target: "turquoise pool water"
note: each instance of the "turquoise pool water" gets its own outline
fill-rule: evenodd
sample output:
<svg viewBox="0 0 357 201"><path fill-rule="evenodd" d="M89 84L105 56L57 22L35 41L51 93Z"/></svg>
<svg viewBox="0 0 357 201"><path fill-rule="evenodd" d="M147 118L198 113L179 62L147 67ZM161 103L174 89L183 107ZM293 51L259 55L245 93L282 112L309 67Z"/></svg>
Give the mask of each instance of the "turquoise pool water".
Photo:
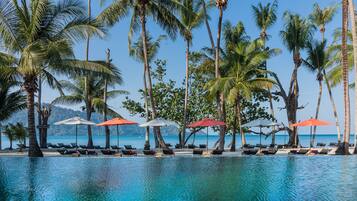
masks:
<svg viewBox="0 0 357 201"><path fill-rule="evenodd" d="M341 200L356 200L357 194L357 156L318 156L314 157L298 156L288 156L258 157L248 157L232 158L228 157L210 158L177 157L169 158L47 158L32 159L28 158L0 158L0 200L44 200L48 201L55 200L62 201L117 200L134 201L145 200L162 201L227 200Z"/></svg>

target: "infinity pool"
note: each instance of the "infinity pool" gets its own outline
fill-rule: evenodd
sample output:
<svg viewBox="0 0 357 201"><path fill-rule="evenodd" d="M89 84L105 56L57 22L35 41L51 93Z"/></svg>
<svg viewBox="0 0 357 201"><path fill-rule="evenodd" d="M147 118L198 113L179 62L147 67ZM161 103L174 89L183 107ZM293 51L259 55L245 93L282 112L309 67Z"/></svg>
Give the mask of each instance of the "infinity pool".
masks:
<svg viewBox="0 0 357 201"><path fill-rule="evenodd" d="M258 157L254 156L234 158L229 157L205 158L180 157L166 158L51 158L53 157L35 159L15 157L9 158L0 158L0 200L47 200L69 201L76 200L80 201L95 200L151 200L155 201L166 200L205 200L333 200L357 200L357 156L316 156L312 157L295 156Z"/></svg>

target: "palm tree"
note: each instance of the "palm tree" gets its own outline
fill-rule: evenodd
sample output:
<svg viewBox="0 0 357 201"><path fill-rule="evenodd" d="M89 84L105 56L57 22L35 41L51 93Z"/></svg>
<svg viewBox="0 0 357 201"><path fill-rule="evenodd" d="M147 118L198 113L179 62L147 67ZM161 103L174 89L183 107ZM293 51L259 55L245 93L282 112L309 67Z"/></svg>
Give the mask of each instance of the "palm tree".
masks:
<svg viewBox="0 0 357 201"><path fill-rule="evenodd" d="M129 45L130 47L132 35L139 29L139 24L141 27L141 37L143 38L144 64L146 74L149 99L150 99L151 111L151 116L153 119L157 117L156 106L155 100L153 96L151 76L150 67L148 61L147 32L146 24L147 22L147 17L152 17L154 22L156 22L159 26L163 28L172 39L176 38L178 29L182 35L185 33L185 28L180 21L175 15L178 9L183 5L174 0L149 0L151 1L143 0L134 0L130 1L126 0L116 0L107 8L102 12L98 18L102 21L110 25L116 23L121 18L125 16L130 12L131 14L129 37ZM160 133L160 128L153 128L158 138L161 147L167 147Z"/></svg>
<svg viewBox="0 0 357 201"><path fill-rule="evenodd" d="M260 30L260 38L263 42L263 48L265 49L266 44L265 46L267 40L269 39L267 31L270 27L274 25L277 19L277 14L276 16L278 5L277 1L275 0L273 4L269 3L268 4L264 6L260 3L256 6L252 6L256 24L257 26ZM270 112L273 118L274 119L275 119L274 108L272 99L272 95L269 91L268 96L269 96ZM272 134L272 144L275 144L275 134ZM267 63L265 60L262 65L266 70L267 68ZM273 127L274 131L275 127Z"/></svg>
<svg viewBox="0 0 357 201"><path fill-rule="evenodd" d="M156 56L160 47L160 44L162 40L166 39L166 35L161 35L155 40L154 41L150 35L151 34L147 34L148 59L149 66L151 64L153 60ZM140 37L137 42L133 43L129 48L129 54L134 58L145 65L142 38ZM147 79L145 71L145 66L144 67L143 79L144 85L144 100L146 117L146 121L149 121L150 116L148 107L147 84ZM146 127L145 140L145 146L144 144L145 149L150 149L149 135L149 131L150 131L149 127ZM155 134L155 142L158 142L157 136Z"/></svg>
<svg viewBox="0 0 357 201"><path fill-rule="evenodd" d="M209 8L213 7L214 4L213 4L212 0L207 4L206 5L206 0L200 0L200 2L202 6L202 10L204 15L204 19L208 35L210 40L211 48L214 49L215 47L214 39L213 38L211 29L208 19L209 21L209 16L207 12L207 8Z"/></svg>
<svg viewBox="0 0 357 201"><path fill-rule="evenodd" d="M342 0L342 44L341 48L342 56L343 81L344 95L344 129L343 142L336 151L336 153L343 154L349 154L349 150L350 130L350 104L349 95L348 70L349 72L348 65L348 59L347 42L348 20L348 0Z"/></svg>
<svg viewBox="0 0 357 201"><path fill-rule="evenodd" d="M306 48L308 42L312 36L313 25L307 20L301 18L299 15L286 12L285 11L284 16L285 21L284 30L280 32L281 37L287 49L292 52L293 56L294 67L292 75L288 94L283 98L286 105L287 116L289 125L290 125L296 122L296 117L297 111L299 107L298 102L299 93L298 78L298 69L302 63L302 59L300 54L301 50ZM297 145L298 143L297 131L295 127L290 126L289 133L290 137L289 142L290 145Z"/></svg>
<svg viewBox="0 0 357 201"><path fill-rule="evenodd" d="M219 10L218 30L215 51L215 77L217 80L220 76L219 67L220 69L220 50L221 34L222 28L223 12L226 8L228 4L228 0L216 0L216 6ZM225 103L223 93L221 96L218 92L216 95L217 108L217 112L221 121L225 121ZM225 138L225 126L221 126L220 128L220 132L219 145L218 147L220 150L224 150Z"/></svg>
<svg viewBox="0 0 357 201"><path fill-rule="evenodd" d="M261 48L263 44L261 40L256 40L252 42L241 41L234 46L227 56L227 60L224 67L230 70L226 76L210 81L207 85L209 89L211 96L213 96L217 93L223 93L229 103L233 104L236 109L235 114L238 121L238 126L242 139L242 145L246 144L245 136L241 126L241 116L242 112L241 107L241 103L242 99L249 99L252 97L252 93L256 90L265 90L271 88L274 83L271 79L259 76L260 75L268 72L259 68L262 62L281 52L277 49L265 50ZM233 136L231 148L231 151L235 151L235 131L233 131Z"/></svg>
<svg viewBox="0 0 357 201"><path fill-rule="evenodd" d="M44 0L32 0L28 6L26 1L21 1L19 6L17 1L5 0L0 2L0 26L2 41L1 41L6 49L16 53L19 58L13 60L17 60L15 67L18 74L22 77L23 83L22 85L27 95L28 122L29 138L30 145L29 152L29 156L42 156L42 153L38 145L36 137L34 114L34 95L38 87L38 75L42 73L49 77L46 79L55 80L50 72L73 73L73 69L82 69L87 68L94 69L101 66L96 65L88 67L88 63L73 60L74 56L71 46L75 41L85 38L85 33L89 33L93 35L104 35L104 32L98 28L98 25L94 20L87 24L88 20L84 15L85 9L76 1L64 1L58 2L56 6L52 1Z"/></svg>
<svg viewBox="0 0 357 201"><path fill-rule="evenodd" d="M322 40L323 41L325 40L325 36L326 26L329 22L331 22L337 11L338 6L337 5L333 6L330 6L322 9L318 4L314 4L314 8L312 13L309 17L313 24L317 27L319 27L319 30L321 34ZM333 112L335 119L338 139L338 143L340 143L340 138L341 134L338 115L336 106L332 93L331 87L326 72L326 71L325 67L322 71L323 77L324 80L328 90L329 98L331 102L333 108ZM315 136L316 132L316 125L313 130L313 133ZM317 109L315 114L317 114L318 114L318 107ZM317 120L318 116L316 115L315 117Z"/></svg>
<svg viewBox="0 0 357 201"><path fill-rule="evenodd" d="M357 42L356 23L356 19L355 21L356 16L354 4L352 0L351 0L347 3L349 3L349 11L351 22L352 41L353 47L353 54L355 70L355 75L357 75ZM357 137L355 134L354 145L355 143L355 148L354 153L357 153L357 144L356 146L357 141ZM357 115L357 105L355 101L355 115ZM355 97L357 97L357 88L355 85ZM355 127L355 133L357 133L357 126L356 125ZM357 78L355 76L355 83L357 82ZM357 124L356 124L357 120L355 120L355 125Z"/></svg>
<svg viewBox="0 0 357 201"><path fill-rule="evenodd" d="M106 77L103 78L101 77L90 76L91 79L86 79L86 77L75 78L73 82L62 80L64 81L60 81L62 86L64 90L69 92L69 95L63 95L57 98L52 102L55 104L67 104L71 105L84 103L82 109L89 112L89 118L91 118L93 112L104 114L104 109L106 114L112 117L120 117L120 115L112 109L106 102L111 99L115 98L120 95L124 95L129 93L127 91L119 90L114 90L106 91L106 99L104 99L104 92L108 86L113 86L118 83L117 80ZM88 135L88 140L93 146L93 140L91 135Z"/></svg>
<svg viewBox="0 0 357 201"><path fill-rule="evenodd" d="M189 77L189 64L190 46L192 42L193 37L192 34L193 29L194 29L200 26L203 22L205 15L204 17L204 12L201 8L201 0L181 0L182 3L184 7L180 9L180 14L181 22L186 28L186 32L184 36L184 38L186 42L186 52L185 85L185 89L184 110L184 114L182 132L180 136L180 145L183 146L185 141L186 125L187 121L188 93L189 85L188 87Z"/></svg>
<svg viewBox="0 0 357 201"><path fill-rule="evenodd" d="M6 126L3 133L8 137L10 143L10 147L8 148L11 150L13 149L12 145L14 140L17 140L22 144L26 145L27 130L26 129L23 125L22 123L17 123L15 124L10 124Z"/></svg>
<svg viewBox="0 0 357 201"><path fill-rule="evenodd" d="M321 104L322 92L322 82L324 78L323 73L327 65L329 58L329 57L325 50L326 48L326 41L321 42L315 41L316 42L311 42L307 44L307 59L303 62L312 72L316 73L316 80L317 80L319 84L319 88L317 106L316 110L315 119L318 119L320 104ZM314 127L313 136L311 141L310 142L310 143L311 148L314 144L316 131L316 127Z"/></svg>

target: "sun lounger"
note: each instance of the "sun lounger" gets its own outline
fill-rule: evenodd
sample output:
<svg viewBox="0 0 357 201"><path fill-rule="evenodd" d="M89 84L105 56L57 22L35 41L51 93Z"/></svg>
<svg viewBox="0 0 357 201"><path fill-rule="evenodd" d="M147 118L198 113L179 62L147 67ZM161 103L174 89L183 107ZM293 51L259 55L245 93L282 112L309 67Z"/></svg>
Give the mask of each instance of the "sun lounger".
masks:
<svg viewBox="0 0 357 201"><path fill-rule="evenodd" d="M47 147L52 148L58 148L56 149L60 148L58 145L50 143L47 143Z"/></svg>
<svg viewBox="0 0 357 201"><path fill-rule="evenodd" d="M322 149L319 153L318 151L318 154L325 155L329 153L331 149L327 149L326 148Z"/></svg>
<svg viewBox="0 0 357 201"><path fill-rule="evenodd" d="M60 148L64 148L64 144L62 143L57 143L58 147Z"/></svg>
<svg viewBox="0 0 357 201"><path fill-rule="evenodd" d="M94 150L87 150L87 155L98 155L98 153Z"/></svg>
<svg viewBox="0 0 357 201"><path fill-rule="evenodd" d="M163 149L163 153L166 155L174 155L174 151L171 149Z"/></svg>
<svg viewBox="0 0 357 201"><path fill-rule="evenodd" d="M87 149L87 146L85 145L79 145L79 147L83 149Z"/></svg>
<svg viewBox="0 0 357 201"><path fill-rule="evenodd" d="M116 152L117 151L106 149L100 151L103 153L101 154L106 155L114 155Z"/></svg>
<svg viewBox="0 0 357 201"><path fill-rule="evenodd" d="M78 149L77 151L82 155L87 155L87 150L85 149Z"/></svg>
<svg viewBox="0 0 357 201"><path fill-rule="evenodd" d="M260 151L265 155L273 155L277 153L277 149L267 149Z"/></svg>
<svg viewBox="0 0 357 201"><path fill-rule="evenodd" d="M156 151L154 150L143 150L144 155L155 155L156 153Z"/></svg>
<svg viewBox="0 0 357 201"><path fill-rule="evenodd" d="M196 145L192 144L188 144L188 149L192 149L196 148Z"/></svg>
<svg viewBox="0 0 357 201"><path fill-rule="evenodd" d="M128 150L135 150L137 149L131 146L133 145L124 145L125 149Z"/></svg>
<svg viewBox="0 0 357 201"><path fill-rule="evenodd" d="M296 149L292 149L294 150L291 150L290 149L289 154L297 154L298 150Z"/></svg>
<svg viewBox="0 0 357 201"><path fill-rule="evenodd" d="M105 149L99 145L94 145L94 147L93 145L94 149Z"/></svg>
<svg viewBox="0 0 357 201"><path fill-rule="evenodd" d="M73 147L71 148L76 148L77 146L77 144L75 143L71 143L69 144Z"/></svg>
<svg viewBox="0 0 357 201"><path fill-rule="evenodd" d="M116 145L114 145L110 147L112 148L110 149L119 149L121 148Z"/></svg>
<svg viewBox="0 0 357 201"><path fill-rule="evenodd" d="M212 151L211 154L214 155L222 155L223 151L224 150L220 150L216 149Z"/></svg>
<svg viewBox="0 0 357 201"><path fill-rule="evenodd" d="M246 144L242 146L244 147L243 148L253 149L254 147L254 145Z"/></svg>
<svg viewBox="0 0 357 201"><path fill-rule="evenodd" d="M311 150L308 152L308 154L315 155L319 153L319 151L315 149Z"/></svg>
<svg viewBox="0 0 357 201"><path fill-rule="evenodd" d="M267 148L267 145L256 144L256 146L254 147L261 148Z"/></svg>
<svg viewBox="0 0 357 201"><path fill-rule="evenodd" d="M251 149L245 149L241 152L245 155L255 155L258 151L258 149L253 149L249 148Z"/></svg>
<svg viewBox="0 0 357 201"><path fill-rule="evenodd" d="M203 154L203 150L201 149L194 149L193 152L194 155L202 155Z"/></svg>
<svg viewBox="0 0 357 201"><path fill-rule="evenodd" d="M323 147L327 145L324 143L317 143L318 148L319 147Z"/></svg>
<svg viewBox="0 0 357 201"><path fill-rule="evenodd" d="M137 155L137 152L134 150L122 150L122 154L125 155L131 155L129 156Z"/></svg>
<svg viewBox="0 0 357 201"><path fill-rule="evenodd" d="M200 144L199 147L201 149L206 149L206 145L204 144Z"/></svg>
<svg viewBox="0 0 357 201"><path fill-rule="evenodd" d="M175 147L177 149L181 149L183 147L179 144L176 144Z"/></svg>
<svg viewBox="0 0 357 201"><path fill-rule="evenodd" d="M169 143L166 143L166 146L170 148L171 147L173 146Z"/></svg>
<svg viewBox="0 0 357 201"><path fill-rule="evenodd" d="M348 145L350 146L348 147L354 147L354 144L352 143Z"/></svg>
<svg viewBox="0 0 357 201"><path fill-rule="evenodd" d="M338 143L332 142L328 145L332 147L337 147L338 145Z"/></svg>
<svg viewBox="0 0 357 201"><path fill-rule="evenodd" d="M307 154L309 151L309 149L299 149L297 152L297 154L302 155Z"/></svg>
<svg viewBox="0 0 357 201"><path fill-rule="evenodd" d="M79 152L76 150L62 149L58 149L60 150L56 150L62 155L71 155L74 154Z"/></svg>

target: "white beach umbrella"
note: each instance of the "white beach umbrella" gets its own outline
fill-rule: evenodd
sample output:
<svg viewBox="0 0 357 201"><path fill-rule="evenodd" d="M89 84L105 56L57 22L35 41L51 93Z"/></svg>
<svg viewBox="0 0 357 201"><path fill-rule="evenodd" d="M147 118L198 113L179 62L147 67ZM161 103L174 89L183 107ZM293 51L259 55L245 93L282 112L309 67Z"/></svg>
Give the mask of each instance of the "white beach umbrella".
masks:
<svg viewBox="0 0 357 201"><path fill-rule="evenodd" d="M258 120L254 120L248 123L242 125L242 127L259 127L260 129L260 134L259 132L260 138L260 148L261 146L261 142L262 128L265 127L271 127L278 126L279 124L270 120L264 119L256 119Z"/></svg>
<svg viewBox="0 0 357 201"><path fill-rule="evenodd" d="M78 139L77 135L78 131L78 125L96 125L95 123L81 118L79 117L75 117L71 118L54 123L54 125L75 125L76 127L76 148L78 147L78 143L77 145Z"/></svg>
<svg viewBox="0 0 357 201"><path fill-rule="evenodd" d="M179 127L177 123L173 121L167 120L161 118L158 118L154 119L148 122L144 123L138 126L141 127L160 127L169 126L173 126L177 128Z"/></svg>

